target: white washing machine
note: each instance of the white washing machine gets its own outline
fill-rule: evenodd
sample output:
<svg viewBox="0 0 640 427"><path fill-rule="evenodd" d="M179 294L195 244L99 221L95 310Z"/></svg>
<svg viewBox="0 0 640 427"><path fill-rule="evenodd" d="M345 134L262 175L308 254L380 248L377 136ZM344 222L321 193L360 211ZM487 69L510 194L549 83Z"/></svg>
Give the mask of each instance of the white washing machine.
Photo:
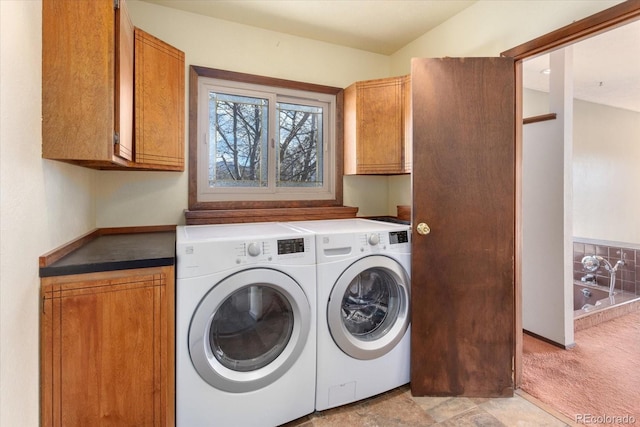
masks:
<svg viewBox="0 0 640 427"><path fill-rule="evenodd" d="M249 223L239 224L177 227L176 376L176 423L178 427L277 426L313 412L315 403L316 345L316 293L315 242L313 233L294 229L281 223Z"/></svg>
<svg viewBox="0 0 640 427"><path fill-rule="evenodd" d="M410 248L411 231L410 226L360 219L291 222L293 226L316 233L317 285L318 316L316 410L323 410L363 399L392 389L410 382Z"/></svg>

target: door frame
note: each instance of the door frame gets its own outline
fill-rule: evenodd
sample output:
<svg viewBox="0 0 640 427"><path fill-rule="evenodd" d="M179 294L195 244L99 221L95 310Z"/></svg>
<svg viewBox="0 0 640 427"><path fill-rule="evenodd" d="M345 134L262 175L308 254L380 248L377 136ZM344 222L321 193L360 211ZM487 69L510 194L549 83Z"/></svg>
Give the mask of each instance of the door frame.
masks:
<svg viewBox="0 0 640 427"><path fill-rule="evenodd" d="M522 61L580 41L640 19L640 0L628 0L624 2L515 47L501 53L501 57L510 57L515 59L516 102L515 147L516 184L515 231L516 244L515 253L515 319L514 324L515 328L514 377L516 388L520 388L522 381L522 344L523 340L522 331L522 119Z"/></svg>

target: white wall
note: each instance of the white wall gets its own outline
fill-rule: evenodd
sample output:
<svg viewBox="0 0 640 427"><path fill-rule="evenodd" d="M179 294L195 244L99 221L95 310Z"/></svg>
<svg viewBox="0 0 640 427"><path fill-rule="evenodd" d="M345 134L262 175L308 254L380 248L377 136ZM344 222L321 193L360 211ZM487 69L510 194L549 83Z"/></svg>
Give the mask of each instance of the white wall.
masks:
<svg viewBox="0 0 640 427"><path fill-rule="evenodd" d="M640 222L637 217L640 210L640 192L637 187L640 182L640 113L577 100L574 105L575 118L574 127L574 162L573 166L574 182L574 222L573 226L574 236L595 239L640 244Z"/></svg>
<svg viewBox="0 0 640 427"><path fill-rule="evenodd" d="M93 228L95 215L92 188L94 173L89 170L61 163L41 159L41 1L1 0L0 6L0 265L0 426L39 426L39 290L38 257Z"/></svg>
<svg viewBox="0 0 640 427"><path fill-rule="evenodd" d="M449 56L456 57L499 56L500 53L530 40L622 2L618 0L613 1L595 0L585 1L563 0L546 1L518 0L481 0L404 47L392 55L391 75L402 75L410 72L410 58L415 57L440 57Z"/></svg>
<svg viewBox="0 0 640 427"><path fill-rule="evenodd" d="M40 255L98 226L176 223L182 221L182 211L187 205L187 173L119 172L97 172L40 158L41 134L41 3L37 0L0 0L0 143L0 426L38 427L38 376L39 283L37 262ZM504 50L619 2L527 1L500 2L483 0L390 57L383 56L242 26L212 19L169 13L161 7L130 1L135 24L186 51L188 63L344 87L354 81L408 73L411 56L497 55ZM411 181L405 177L389 178L389 191L393 193L384 203L389 213L395 213L394 204L405 204ZM345 193L345 200L359 199L360 183L370 189L369 180L354 180L350 195ZM362 210L377 215L382 206L363 200ZM236 42L235 48L228 47L230 38ZM402 199L402 203L390 202L395 197ZM194 41L193 34L204 36Z"/></svg>
<svg viewBox="0 0 640 427"><path fill-rule="evenodd" d="M571 346L574 340L573 325L572 274L573 266L571 253L573 237L572 218L572 172L573 116L572 47L551 53L551 91L548 97L548 109L557 114L557 119L523 126L522 185L522 324L524 329L565 346Z"/></svg>
<svg viewBox="0 0 640 427"><path fill-rule="evenodd" d="M185 52L187 84L185 96L186 121L188 116L188 65L196 65L338 87L345 87L357 80L380 78L389 76L389 57L233 23L133 0L128 2L133 23ZM145 224L165 224L184 223L183 211L188 206L188 171L182 173L134 172L98 172L96 191L97 226L123 226ZM345 180L344 205L360 207L359 215L386 215L386 192L379 192L380 179L350 179ZM188 130L185 126L185 142L188 137Z"/></svg>
<svg viewBox="0 0 640 427"><path fill-rule="evenodd" d="M500 52L544 33L613 5L619 1L572 2L518 1L481 1L389 57L241 25L225 21L170 9L135 0L129 0L133 23L184 51L186 64L198 65L340 87L345 87L356 81L409 73L411 56L497 56ZM183 212L187 207L188 173L160 174L152 172L106 172L98 172L96 183L96 225L101 226L184 223ZM384 184L389 193L371 192L380 185L381 177L345 178L344 204L359 207L358 216L395 215L395 204L410 204L410 179L404 179L405 186ZM529 22L530 16L539 17L536 22Z"/></svg>
<svg viewBox="0 0 640 427"><path fill-rule="evenodd" d="M598 0L588 1L555 0L551 1L512 0L510 1L492 0L481 0L437 27L405 46L391 56L391 75L402 75L410 72L410 62L412 57L443 57L448 56L457 57L498 56L503 52L535 38L622 2L621 0L609 1ZM404 194L402 200L411 199L410 179L407 179L404 188L394 187L394 194ZM389 207L393 196L391 192L389 198Z"/></svg>
<svg viewBox="0 0 640 427"><path fill-rule="evenodd" d="M344 176L343 185L344 198L343 203L347 206L359 206L358 216L381 216L386 215L387 209L388 179L386 176L372 176L352 175L350 176Z"/></svg>
<svg viewBox="0 0 640 427"><path fill-rule="evenodd" d="M573 236L592 239L636 244L640 244L640 224L637 219L637 214L640 210L640 192L636 191L633 183L640 182L640 113L632 111L574 99L573 147ZM540 91L524 90L524 116L529 117L550 112L548 94Z"/></svg>
<svg viewBox="0 0 640 427"><path fill-rule="evenodd" d="M403 175L395 175L388 178L388 202L387 210L389 215L395 216L397 212L397 205L411 205L412 200L411 193L411 174L405 174Z"/></svg>
<svg viewBox="0 0 640 427"><path fill-rule="evenodd" d="M551 113L549 103L549 93L528 89L523 89L523 118L528 118Z"/></svg>
<svg viewBox="0 0 640 427"><path fill-rule="evenodd" d="M524 329L564 345L564 322L563 239L563 171L564 163L562 134L558 135L561 126L555 120L525 125L523 129L523 172L522 205L523 209L522 288L522 325Z"/></svg>
<svg viewBox="0 0 640 427"><path fill-rule="evenodd" d="M636 217L640 209L640 192L636 191L633 183L640 182L640 113L574 99L572 129L573 163L566 170L572 174L572 186L565 196L572 215L571 241L576 237L636 244L640 243L640 225ZM572 248L563 246L566 242L557 240L565 230L560 229L562 218L557 210L557 221L549 223L546 229L536 231L534 222L544 218L549 222L549 213L555 211L550 208L549 197L564 188L553 186L553 180L560 182L561 178L557 176L552 180L554 169L550 167L552 152L542 150L550 140L548 136L536 134L541 129L551 126L552 121L524 126L525 165L537 158L545 170L540 170L538 176L528 179L537 179L535 189L541 192L529 204L524 197L523 208L524 241L534 239L533 245L523 247L523 259L536 259L531 264L523 263L523 300L527 302L523 307L523 328L561 343L561 330L552 326L564 324L558 315L565 305L564 327L568 327L568 319L572 317ZM549 93L527 90L524 94L524 117L558 111L549 105ZM559 292L557 285L562 280L566 282L569 292ZM538 148L533 154L526 149ZM557 264L559 259L564 259L564 265ZM556 153L555 161L563 153ZM543 310L544 316L536 315ZM546 232L553 227L555 232Z"/></svg>

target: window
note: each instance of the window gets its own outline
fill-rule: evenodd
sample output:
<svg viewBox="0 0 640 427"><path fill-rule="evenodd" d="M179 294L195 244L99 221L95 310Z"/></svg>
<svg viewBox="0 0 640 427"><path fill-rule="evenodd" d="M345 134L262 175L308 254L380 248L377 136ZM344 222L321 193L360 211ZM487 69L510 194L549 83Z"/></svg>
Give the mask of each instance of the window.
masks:
<svg viewBox="0 0 640 427"><path fill-rule="evenodd" d="M195 135L190 135L190 209L232 208L241 202L252 202L252 207L288 207L292 202L306 201L305 206L335 205L342 193L336 191L337 171L341 161L342 140L337 118L342 106L338 104L340 89L192 66L191 108L196 107L196 114ZM194 82L197 89L194 100ZM191 159L194 152L197 159Z"/></svg>

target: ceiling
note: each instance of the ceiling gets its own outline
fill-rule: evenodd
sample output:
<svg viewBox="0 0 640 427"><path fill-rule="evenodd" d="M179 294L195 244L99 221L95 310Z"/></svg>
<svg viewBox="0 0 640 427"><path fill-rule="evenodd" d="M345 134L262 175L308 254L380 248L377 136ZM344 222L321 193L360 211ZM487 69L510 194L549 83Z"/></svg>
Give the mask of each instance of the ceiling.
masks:
<svg viewBox="0 0 640 427"><path fill-rule="evenodd" d="M143 0L151 3L274 31L386 55L390 55L474 3L467 0L279 0Z"/></svg>
<svg viewBox="0 0 640 427"><path fill-rule="evenodd" d="M247 25L385 55L390 55L430 30L476 2L463 0L259 0L142 0L150 3ZM576 98L640 112L640 21L625 26L586 40L574 45L574 93ZM548 92L548 76L539 72L548 67L548 54L540 57L525 61L523 68L523 80L525 87Z"/></svg>
<svg viewBox="0 0 640 427"><path fill-rule="evenodd" d="M640 112L640 21L636 21L582 41L573 45L573 75L574 97L582 100ZM549 92L549 75L543 74L542 70L549 69L549 54L538 57L523 62L523 85L527 88Z"/></svg>

